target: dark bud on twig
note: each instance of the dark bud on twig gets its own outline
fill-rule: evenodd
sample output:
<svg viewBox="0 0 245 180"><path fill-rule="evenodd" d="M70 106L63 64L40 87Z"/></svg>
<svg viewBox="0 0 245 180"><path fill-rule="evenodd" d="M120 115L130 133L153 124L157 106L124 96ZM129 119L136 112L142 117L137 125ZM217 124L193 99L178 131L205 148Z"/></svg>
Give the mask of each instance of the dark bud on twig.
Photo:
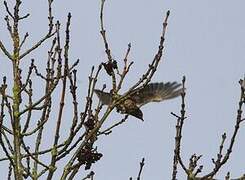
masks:
<svg viewBox="0 0 245 180"><path fill-rule="evenodd" d="M113 69L118 69L117 62L116 60L113 60L112 65L113 65Z"/></svg>
<svg viewBox="0 0 245 180"><path fill-rule="evenodd" d="M111 63L110 61L106 63L102 63L102 64L104 67L108 75L111 76L113 74L113 70L118 68L117 63L116 59L115 61L114 59Z"/></svg>
<svg viewBox="0 0 245 180"><path fill-rule="evenodd" d="M226 177L225 175L225 180L229 180L230 178L230 172L227 172Z"/></svg>
<svg viewBox="0 0 245 180"><path fill-rule="evenodd" d="M78 161L83 164L85 165L85 170L86 170L90 169L92 164L99 160L100 160L100 159L103 155L102 153L98 153L96 149L92 148L92 146L88 145L86 146L81 150L77 156Z"/></svg>
<svg viewBox="0 0 245 180"><path fill-rule="evenodd" d="M87 119L88 120L84 122L84 124L87 130L92 130L94 128L95 124L95 119L93 115L89 115L91 116Z"/></svg>

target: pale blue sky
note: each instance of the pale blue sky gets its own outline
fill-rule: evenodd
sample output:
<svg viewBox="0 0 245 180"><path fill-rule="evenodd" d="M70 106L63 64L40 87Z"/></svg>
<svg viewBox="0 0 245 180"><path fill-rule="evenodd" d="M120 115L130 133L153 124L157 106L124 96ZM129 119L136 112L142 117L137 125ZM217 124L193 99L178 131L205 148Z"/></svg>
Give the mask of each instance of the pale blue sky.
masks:
<svg viewBox="0 0 245 180"><path fill-rule="evenodd" d="M105 26L113 57L121 64L129 41L132 45L130 59L135 62L123 88L125 90L136 81L147 68L157 50L163 19L167 10L171 11L166 37L165 50L162 62L152 81L158 82L165 81L180 81L184 74L187 78L187 117L183 132L182 155L186 165L192 153L203 154L201 162L204 166L204 172L208 172L213 168L211 159L216 157L222 133L226 131L229 139L235 124L237 105L240 92L238 81L245 74L245 10L244 12L245 2L241 0L234 1L214 0L199 1L193 0L180 1L174 0L155 0L151 1L133 0L107 0L105 7ZM142 179L171 179L175 129L175 118L170 115L171 111L178 113L180 106L180 98L173 100L157 104L150 104L142 108L144 112L144 123L132 117L122 126L114 130L110 136L102 137L98 142L98 148L105 156L92 168L96 173L95 180L102 180L127 179L131 176L136 177L138 172L140 159L145 156L145 165ZM105 60L105 56L99 26L99 14L100 0L72 0L68 1L60 0L55 2L53 9L55 17L61 21L64 30L67 13L72 12L70 59L74 61L78 58L80 59L79 72L79 90L81 103L85 98L88 74L92 65L96 65ZM30 38L25 47L29 46L43 35L47 29L47 2L39 0L24 0L21 14L30 13L30 18L22 23L20 27L22 33L29 32ZM221 171L219 178L223 179L226 172L231 170L232 178L244 174L245 128L243 124L238 135L231 158ZM3 4L0 5L0 38L11 48L8 35L7 37L4 19L5 13ZM35 58L39 61L44 61L47 55L45 46L26 58L25 62L29 63L30 58ZM0 51L0 65L1 75L10 73L2 53ZM98 87L102 87L102 83L109 82L105 74L98 81ZM107 124L111 124L118 115L113 114ZM185 179L180 169L178 179ZM53 132L48 131L51 137ZM0 164L0 170L4 165ZM4 178L2 172L0 178Z"/></svg>

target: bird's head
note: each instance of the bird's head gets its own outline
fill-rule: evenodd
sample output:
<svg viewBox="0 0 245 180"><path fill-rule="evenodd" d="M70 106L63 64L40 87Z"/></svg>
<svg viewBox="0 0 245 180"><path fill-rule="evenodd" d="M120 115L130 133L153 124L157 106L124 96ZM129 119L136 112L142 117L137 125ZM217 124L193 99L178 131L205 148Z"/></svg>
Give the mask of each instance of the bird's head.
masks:
<svg viewBox="0 0 245 180"><path fill-rule="evenodd" d="M143 116L143 115L142 111L138 108L134 109L134 110L129 112L129 114L143 121L144 121Z"/></svg>

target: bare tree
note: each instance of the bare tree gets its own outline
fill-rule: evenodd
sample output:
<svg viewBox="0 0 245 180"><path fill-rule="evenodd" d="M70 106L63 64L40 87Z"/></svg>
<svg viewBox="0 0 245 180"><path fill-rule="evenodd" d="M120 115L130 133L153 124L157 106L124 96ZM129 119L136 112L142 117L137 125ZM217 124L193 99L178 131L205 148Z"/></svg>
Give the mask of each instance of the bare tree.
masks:
<svg viewBox="0 0 245 180"><path fill-rule="evenodd" d="M112 58L110 46L107 40L107 35L104 26L103 16L105 0L101 0L100 16L101 34L107 58L106 62L102 62L96 67L92 67L89 77L87 95L84 108L80 108L78 103L77 80L77 72L76 67L80 60L71 61L69 57L71 13L68 13L67 18L64 43L61 37L60 22L53 17L53 0L48 0L48 31L35 43L25 50L23 47L30 34L28 33L21 37L19 24L23 21L28 19L29 15L20 16L22 0L15 0L13 9L4 1L5 10L7 14L5 18L7 28L11 38L13 46L12 53L7 49L4 43L0 39L0 49L11 63L12 77L3 77L0 89L1 102L0 119L0 143L2 148L0 161L9 163L8 179L14 176L15 180L21 180L25 178L36 179L43 177L47 179L73 179L83 165L86 171L103 156L95 144L101 136L110 134L112 130L126 121L129 115L133 115L142 119L142 114L135 99L130 97L143 93L146 88L151 87L150 83L157 69L163 55L165 36L170 10L166 14L164 20L157 51L151 63L138 81L123 94L118 94L133 63L127 59L132 47L129 43L122 63ZM223 145L227 135L222 135L222 140L217 158L213 160L214 168L212 172L199 177L202 167L197 165L201 156L193 155L190 159L189 167L183 162L180 154L182 133L185 118L185 79L183 77L182 88L178 90L179 84L171 83L166 86L160 83L159 87L165 88L164 99L176 97L181 94L182 102L180 115L172 113L177 119L175 143L172 180L176 179L178 164L182 167L189 179L213 179L222 166L227 162L231 153L239 127L244 118L242 118L242 109L245 102L244 96L245 81L241 79L241 95L235 129L227 152L223 155ZM29 67L21 69L22 62L29 55L42 46L46 41L50 47L47 51L48 57L45 64L46 71L42 73L36 59L29 59ZM111 79L111 89L109 93L110 103L104 103L103 98L97 103L94 99L94 93L105 93L106 84L101 90L96 89L96 84L103 69ZM123 114L122 120L102 129L102 125L106 122L110 114L115 110ZM44 131L49 128L50 119L55 119L54 132L51 144L45 149L40 148L46 139L51 139ZM67 103L67 95L72 102L72 114L67 121L65 115L64 108ZM64 122L69 122L70 128L66 133L65 137L61 136L61 129ZM145 162L143 157L136 180L140 180ZM91 171L82 179L94 179L95 172ZM156 97L152 95L147 101L161 101L164 97ZM33 83L37 79L42 84L39 88L33 87ZM41 87L45 94L36 97L39 93ZM57 105L55 97L58 93L59 101ZM229 179L228 173L225 179ZM122 64L123 68L118 68ZM11 90L10 85L14 85ZM54 118L52 112L56 114Z"/></svg>
<svg viewBox="0 0 245 180"><path fill-rule="evenodd" d="M210 180L215 178L217 174L224 164L226 164L229 159L232 152L234 143L240 128L241 123L245 120L242 116L242 109L245 103L245 79L241 79L239 82L241 88L241 92L240 97L238 104L237 117L235 121L235 125L234 130L229 142L228 147L225 153L223 152L224 146L225 141L227 137L225 132L222 135L221 142L219 146L219 150L217 154L217 157L212 159L212 162L214 166L212 171L208 173L203 175L199 175L202 171L204 165L198 165L198 162L202 156L195 153L191 156L189 160L189 164L187 166L183 161L181 155L181 143L183 127L186 118L185 113L186 113L185 106L185 91L181 95L182 102L181 105L180 116L172 112L171 114L177 118L175 144L173 164L172 180L176 180L178 165L179 163L182 170L183 169L187 176L187 179L192 180L196 180L194 179L201 180ZM230 179L230 172L228 172L224 179ZM239 178L235 178L238 180L242 180L245 179L245 175L243 175ZM184 76L182 81L183 85L183 90L185 87L185 78Z"/></svg>

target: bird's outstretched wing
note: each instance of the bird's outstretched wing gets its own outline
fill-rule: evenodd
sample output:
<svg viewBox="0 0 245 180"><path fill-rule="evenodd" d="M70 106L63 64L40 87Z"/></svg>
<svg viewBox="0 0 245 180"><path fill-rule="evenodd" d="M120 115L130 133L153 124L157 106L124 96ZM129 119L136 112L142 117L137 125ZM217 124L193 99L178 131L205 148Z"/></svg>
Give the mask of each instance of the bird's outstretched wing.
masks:
<svg viewBox="0 0 245 180"><path fill-rule="evenodd" d="M164 83L160 82L162 83L151 83L142 88L143 87L138 88L138 90L136 89L134 94L131 97L131 99L133 99L137 105L139 107L140 107L150 102L159 102L165 100L174 98L180 95L182 91L181 84L180 84L176 82L170 82Z"/></svg>
<svg viewBox="0 0 245 180"><path fill-rule="evenodd" d="M140 87L135 90L135 94L134 92L129 98L134 101L137 106L140 107L150 102L159 102L165 100L174 98L178 96L179 96L182 91L181 84L180 84L176 82L170 82L164 83L160 82L162 83L151 83L147 85L144 87ZM112 103L112 97L111 93L104 92L100 90L96 89L95 88L95 93L96 93L100 100L104 105L108 105Z"/></svg>

